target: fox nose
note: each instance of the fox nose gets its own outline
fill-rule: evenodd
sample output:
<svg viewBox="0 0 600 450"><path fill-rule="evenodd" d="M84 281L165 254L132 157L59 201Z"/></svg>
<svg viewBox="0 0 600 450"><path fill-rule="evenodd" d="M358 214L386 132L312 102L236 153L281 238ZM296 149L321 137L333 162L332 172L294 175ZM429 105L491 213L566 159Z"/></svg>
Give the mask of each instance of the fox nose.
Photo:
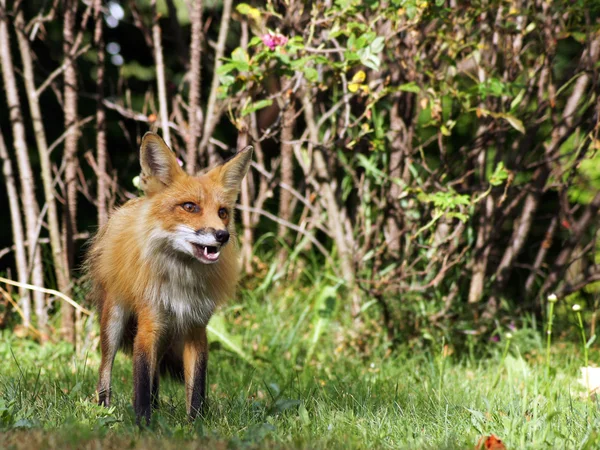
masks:
<svg viewBox="0 0 600 450"><path fill-rule="evenodd" d="M230 233L226 230L217 230L215 233L215 238L220 244L224 244L228 242L230 235Z"/></svg>

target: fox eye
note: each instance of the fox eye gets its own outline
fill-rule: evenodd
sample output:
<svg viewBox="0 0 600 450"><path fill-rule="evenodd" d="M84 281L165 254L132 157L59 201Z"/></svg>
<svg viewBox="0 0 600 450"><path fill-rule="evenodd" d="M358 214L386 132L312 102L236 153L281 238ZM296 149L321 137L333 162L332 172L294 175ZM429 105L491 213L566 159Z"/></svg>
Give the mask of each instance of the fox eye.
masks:
<svg viewBox="0 0 600 450"><path fill-rule="evenodd" d="M219 219L220 217L223 221L224 220L228 218L228 212L226 208L220 208L218 211Z"/></svg>
<svg viewBox="0 0 600 450"><path fill-rule="evenodd" d="M192 202L185 202L187 203L183 203L181 206L186 212L193 213L198 213L200 209L199 206Z"/></svg>

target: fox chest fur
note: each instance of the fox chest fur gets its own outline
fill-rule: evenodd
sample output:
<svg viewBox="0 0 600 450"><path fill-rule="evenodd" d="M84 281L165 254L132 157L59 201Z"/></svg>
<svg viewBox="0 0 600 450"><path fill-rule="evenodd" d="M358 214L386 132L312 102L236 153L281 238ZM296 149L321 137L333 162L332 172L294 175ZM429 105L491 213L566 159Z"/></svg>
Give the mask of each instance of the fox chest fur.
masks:
<svg viewBox="0 0 600 450"><path fill-rule="evenodd" d="M146 293L149 302L165 313L165 317L175 329L186 329L192 326L206 325L213 313L218 299L210 289L211 275L204 272L198 263L181 261L178 257L169 256L161 258L160 262L163 273L148 285Z"/></svg>
<svg viewBox="0 0 600 450"><path fill-rule="evenodd" d="M185 255L180 255L170 251L167 246L160 249L153 249L143 259L148 261L148 270L153 274L149 279L144 296L150 305L161 313L168 325L180 331L195 326L206 325L218 304L222 302L231 291L228 287L220 285L232 268L221 266L227 266L227 261L215 265L207 266Z"/></svg>

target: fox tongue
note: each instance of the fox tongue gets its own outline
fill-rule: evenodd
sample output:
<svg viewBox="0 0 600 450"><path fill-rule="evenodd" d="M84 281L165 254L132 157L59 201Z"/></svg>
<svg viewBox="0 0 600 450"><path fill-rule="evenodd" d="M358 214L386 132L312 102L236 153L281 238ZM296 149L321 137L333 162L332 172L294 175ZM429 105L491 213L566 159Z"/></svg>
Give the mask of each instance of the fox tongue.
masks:
<svg viewBox="0 0 600 450"><path fill-rule="evenodd" d="M203 254L206 258L210 260L214 260L218 258L220 253L215 247L204 246L206 247L203 247ZM216 250L214 251L209 252L209 248Z"/></svg>

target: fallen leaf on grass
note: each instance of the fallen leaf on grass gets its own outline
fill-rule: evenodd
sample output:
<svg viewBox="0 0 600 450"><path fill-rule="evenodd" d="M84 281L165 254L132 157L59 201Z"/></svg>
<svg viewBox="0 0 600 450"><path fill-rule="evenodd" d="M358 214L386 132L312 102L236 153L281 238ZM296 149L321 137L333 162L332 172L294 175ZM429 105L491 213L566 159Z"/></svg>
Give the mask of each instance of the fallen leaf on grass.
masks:
<svg viewBox="0 0 600 450"><path fill-rule="evenodd" d="M501 439L496 436L492 434L493 435L487 436L482 436L479 440L474 450L507 450L503 443Z"/></svg>
<svg viewBox="0 0 600 450"><path fill-rule="evenodd" d="M578 381L586 388L587 394L583 394L584 397L597 395L600 390L600 367L580 367L581 377Z"/></svg>

